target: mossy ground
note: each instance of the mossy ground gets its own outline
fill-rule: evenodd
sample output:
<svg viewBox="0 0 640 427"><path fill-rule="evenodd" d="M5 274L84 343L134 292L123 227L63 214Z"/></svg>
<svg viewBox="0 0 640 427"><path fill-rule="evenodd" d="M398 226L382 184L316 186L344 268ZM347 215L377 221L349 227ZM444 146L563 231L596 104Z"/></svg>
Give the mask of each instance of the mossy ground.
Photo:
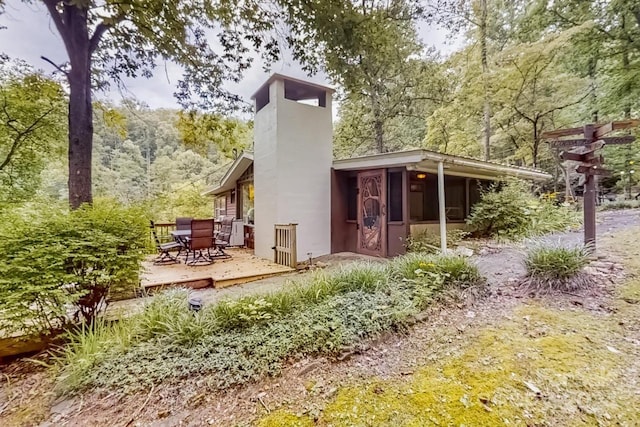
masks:
<svg viewBox="0 0 640 427"><path fill-rule="evenodd" d="M602 253L618 255L623 261L628 274L626 282L617 286L608 310L587 311L577 307L547 308L544 300L530 301L516 309L510 319L494 327L486 327L465 338L469 342L460 354L444 355L438 362L423 366L408 377L389 380L373 379L341 389L315 420L306 415L284 410L274 412L258 421L257 426L417 426L440 425L490 426L501 425L615 425L640 426L640 314L640 254L634 243L640 236L639 228L603 240L600 245Z"/></svg>

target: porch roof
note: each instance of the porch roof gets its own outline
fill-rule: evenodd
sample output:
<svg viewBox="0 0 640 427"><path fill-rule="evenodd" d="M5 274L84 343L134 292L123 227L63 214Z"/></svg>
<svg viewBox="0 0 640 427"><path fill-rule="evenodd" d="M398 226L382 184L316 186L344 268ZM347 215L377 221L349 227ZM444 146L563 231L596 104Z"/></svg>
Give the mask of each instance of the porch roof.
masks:
<svg viewBox="0 0 640 427"><path fill-rule="evenodd" d="M536 181L545 181L553 177L549 174L540 170L529 168L502 164L459 156L444 154L422 149L410 150L378 154L339 160L334 160L333 165L334 170L360 170L380 168L405 167L409 170L437 173L438 162L443 162L445 174L450 175L482 179L496 179L506 176L511 176Z"/></svg>
<svg viewBox="0 0 640 427"><path fill-rule="evenodd" d="M204 192L203 195L218 195L234 189L236 185L236 182L253 162L253 154L244 152L240 155L229 168L221 180L219 185L211 187Z"/></svg>

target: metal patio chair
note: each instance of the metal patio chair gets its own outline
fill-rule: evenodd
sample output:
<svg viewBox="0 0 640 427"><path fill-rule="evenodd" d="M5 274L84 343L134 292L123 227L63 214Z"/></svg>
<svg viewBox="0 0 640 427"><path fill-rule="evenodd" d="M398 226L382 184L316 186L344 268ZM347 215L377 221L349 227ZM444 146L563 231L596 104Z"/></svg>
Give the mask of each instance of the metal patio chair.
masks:
<svg viewBox="0 0 640 427"><path fill-rule="evenodd" d="M187 255L186 263L191 266L196 265L208 265L214 262L210 250L214 245L214 219L195 219L191 221L191 235L188 241L189 252ZM189 255L192 254L193 258L190 262L189 260Z"/></svg>
<svg viewBox="0 0 640 427"><path fill-rule="evenodd" d="M178 257L183 248L183 246L178 242L173 242L161 243L156 231L155 225L154 221L150 221L150 226L153 237L159 254L153 262L155 265L166 264L172 264L179 263ZM171 255L170 251L178 250L177 256Z"/></svg>

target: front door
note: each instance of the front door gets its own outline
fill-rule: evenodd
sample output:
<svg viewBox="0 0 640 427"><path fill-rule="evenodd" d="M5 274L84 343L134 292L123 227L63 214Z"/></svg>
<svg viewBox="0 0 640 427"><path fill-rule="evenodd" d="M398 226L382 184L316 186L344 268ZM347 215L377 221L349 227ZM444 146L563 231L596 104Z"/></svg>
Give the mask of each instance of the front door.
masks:
<svg viewBox="0 0 640 427"><path fill-rule="evenodd" d="M386 239L387 235L386 206L386 174L384 169L362 172L358 173L358 227L357 252L369 255L385 257L387 253Z"/></svg>

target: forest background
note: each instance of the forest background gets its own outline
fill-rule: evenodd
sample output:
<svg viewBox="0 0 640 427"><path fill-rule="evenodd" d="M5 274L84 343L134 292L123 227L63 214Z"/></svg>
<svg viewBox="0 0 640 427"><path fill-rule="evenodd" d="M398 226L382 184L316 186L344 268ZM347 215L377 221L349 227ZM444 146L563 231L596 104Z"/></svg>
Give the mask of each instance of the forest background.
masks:
<svg viewBox="0 0 640 427"><path fill-rule="evenodd" d="M544 131L592 122L637 118L640 108L640 4L632 0L582 1L441 0L426 2L396 1L367 1L350 4L348 22L357 24L349 28L334 23L340 1L316 9L316 19L293 21L289 29L298 39L290 49L308 72L322 71L336 88L339 106L334 135L335 158L419 148L548 170L556 178L547 190L560 191L566 172L556 152L540 137ZM201 194L207 187L217 183L237 154L252 149L253 131L249 104L241 102L228 109L151 109L143 100L126 98L116 103L94 102L93 190L95 197L115 199L125 204L145 204L154 220L169 221L180 215L211 216L211 200ZM0 211L64 204L67 199L67 91L65 79L40 64L31 64L3 55L0 64ZM635 165L640 159L639 142L624 147L605 147L606 167L615 171L605 187L631 194L636 182ZM457 49L445 55L418 38L417 27L426 23L439 27L461 40Z"/></svg>

